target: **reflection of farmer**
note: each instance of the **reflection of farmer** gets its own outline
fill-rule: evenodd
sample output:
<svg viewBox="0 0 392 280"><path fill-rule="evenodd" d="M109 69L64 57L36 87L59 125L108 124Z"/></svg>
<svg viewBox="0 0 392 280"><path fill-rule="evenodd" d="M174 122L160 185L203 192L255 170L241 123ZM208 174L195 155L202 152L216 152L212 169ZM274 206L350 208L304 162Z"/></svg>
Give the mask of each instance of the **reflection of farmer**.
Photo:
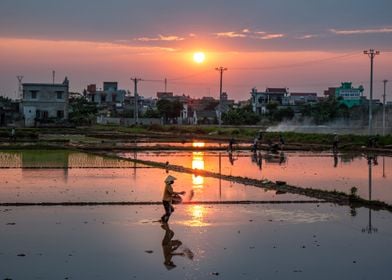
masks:
<svg viewBox="0 0 392 280"><path fill-rule="evenodd" d="M259 151L257 158L257 164L260 170L262 169L262 155Z"/></svg>
<svg viewBox="0 0 392 280"><path fill-rule="evenodd" d="M253 147L252 145L252 150L255 154L257 152L258 146L259 141L258 138L254 138Z"/></svg>
<svg viewBox="0 0 392 280"><path fill-rule="evenodd" d="M235 143L234 137L233 139L232 137L229 141L229 145L228 150L230 152L232 152L234 147L233 147Z"/></svg>
<svg viewBox="0 0 392 280"><path fill-rule="evenodd" d="M229 155L229 162L232 164L230 165L234 165L235 158L234 157L232 152L229 152L228 157Z"/></svg>
<svg viewBox="0 0 392 280"><path fill-rule="evenodd" d="M174 233L170 228L168 224L163 224L162 227L165 231L165 233L164 237L162 241L162 247L164 258L164 263L165 267L169 270L175 268L176 266L172 260L173 255L174 256L185 256L189 258L189 259L193 259L194 254L191 250L187 248L182 248L184 249L180 252L175 252L182 244L183 243L179 240L172 240L174 236Z"/></svg>
<svg viewBox="0 0 392 280"><path fill-rule="evenodd" d="M339 142L339 138L337 134L335 132L333 142L333 151L337 151Z"/></svg>
<svg viewBox="0 0 392 280"><path fill-rule="evenodd" d="M337 152L335 152L333 153L334 161L334 167L336 168L338 164L338 156Z"/></svg>
<svg viewBox="0 0 392 280"><path fill-rule="evenodd" d="M182 194L181 195L185 194L185 191L179 192L174 192L172 185L176 179L176 178L170 175L165 179L165 187L163 197L163 205L165 210L165 214L161 217L161 222L166 223L167 223L171 215L174 210L174 208L172 205L173 196Z"/></svg>

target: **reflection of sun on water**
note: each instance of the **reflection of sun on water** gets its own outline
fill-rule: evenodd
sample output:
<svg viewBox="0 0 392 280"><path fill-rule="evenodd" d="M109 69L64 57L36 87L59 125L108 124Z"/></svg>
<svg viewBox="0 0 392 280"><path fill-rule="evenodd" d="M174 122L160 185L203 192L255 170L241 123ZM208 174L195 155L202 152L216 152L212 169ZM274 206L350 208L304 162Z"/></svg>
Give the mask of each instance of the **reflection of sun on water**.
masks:
<svg viewBox="0 0 392 280"><path fill-rule="evenodd" d="M192 169L204 170L205 166L204 165L204 153L202 152L193 152L192 163ZM196 188L203 188L204 181L204 177L197 175L192 174L192 179L193 187ZM192 144L196 147L200 147L204 146L204 143L194 143Z"/></svg>
<svg viewBox="0 0 392 280"><path fill-rule="evenodd" d="M206 215L208 211L208 208L207 208L202 205L191 205L187 207L187 212L191 218L192 219L184 221L184 224L188 226L197 227L205 226L209 226L209 223L204 222L203 220Z"/></svg>
<svg viewBox="0 0 392 280"><path fill-rule="evenodd" d="M193 152L192 163L192 169L195 169L204 170L204 157L203 159L204 153L202 152Z"/></svg>
<svg viewBox="0 0 392 280"><path fill-rule="evenodd" d="M205 147L205 143L203 142L194 142L192 143L193 147Z"/></svg>
<svg viewBox="0 0 392 280"><path fill-rule="evenodd" d="M203 188L204 181L204 177L196 175L192 175L192 179L193 187L196 188Z"/></svg>
<svg viewBox="0 0 392 280"><path fill-rule="evenodd" d="M196 205L192 206L192 213L193 219L197 219L200 220L204 217L203 216L204 207L200 205Z"/></svg>

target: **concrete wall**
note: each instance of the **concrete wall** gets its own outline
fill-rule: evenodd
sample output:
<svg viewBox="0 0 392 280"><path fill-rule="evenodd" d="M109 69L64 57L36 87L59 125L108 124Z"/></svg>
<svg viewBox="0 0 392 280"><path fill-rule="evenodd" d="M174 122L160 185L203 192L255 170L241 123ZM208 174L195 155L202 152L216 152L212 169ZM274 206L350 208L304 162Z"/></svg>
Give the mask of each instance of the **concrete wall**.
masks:
<svg viewBox="0 0 392 280"><path fill-rule="evenodd" d="M97 119L97 124L107 125L111 124L118 125L130 126L135 124L135 122L133 118L116 118L110 117L98 116ZM138 120L138 124L141 125L162 124L162 120L159 118L139 118Z"/></svg>

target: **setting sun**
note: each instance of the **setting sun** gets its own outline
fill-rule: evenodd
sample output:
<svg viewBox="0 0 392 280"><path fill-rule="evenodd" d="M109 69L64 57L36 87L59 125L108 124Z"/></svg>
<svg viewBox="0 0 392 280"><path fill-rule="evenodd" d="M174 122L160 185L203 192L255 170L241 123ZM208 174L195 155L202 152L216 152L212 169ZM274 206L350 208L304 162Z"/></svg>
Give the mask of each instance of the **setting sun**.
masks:
<svg viewBox="0 0 392 280"><path fill-rule="evenodd" d="M196 52L195 54L194 52L193 59L196 63L200 63L199 64L204 62L205 58L205 54L202 52Z"/></svg>

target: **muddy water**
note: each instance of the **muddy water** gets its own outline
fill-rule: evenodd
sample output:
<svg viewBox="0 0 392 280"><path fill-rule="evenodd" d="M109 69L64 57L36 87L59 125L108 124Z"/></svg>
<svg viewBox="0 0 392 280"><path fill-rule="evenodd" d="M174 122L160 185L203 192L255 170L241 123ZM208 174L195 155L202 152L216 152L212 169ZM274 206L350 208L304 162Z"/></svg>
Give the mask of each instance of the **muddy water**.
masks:
<svg viewBox="0 0 392 280"><path fill-rule="evenodd" d="M123 201L138 202L155 202L162 200L163 182L168 174L162 169L151 168L125 161L115 160L88 154L63 151L23 151L19 152L0 152L0 203L27 202L119 202ZM169 173L178 178L174 186L175 190L185 190L187 194L184 199L189 201L191 192L193 196L191 200L198 201L273 200L313 200L306 197L288 194L276 195L275 191L266 191L262 189L211 178L206 178L189 174Z"/></svg>
<svg viewBox="0 0 392 280"><path fill-rule="evenodd" d="M285 181L290 184L310 188L330 190L337 190L349 193L352 187L356 187L360 196L367 199L369 198L392 203L392 157L371 155L359 155L303 152L279 152L274 154L263 152L256 154L244 151L238 151L231 154L224 152L205 152L152 152L138 153L136 158L140 159L164 162L168 161L170 164L186 166L191 168L207 170L224 174L276 181L277 180ZM128 158L135 158L135 153L122 153L121 156Z"/></svg>
<svg viewBox="0 0 392 280"><path fill-rule="evenodd" d="M2 243L0 250L0 279L229 279L369 279L388 280L391 275L392 216L387 212L359 208L355 216L351 216L349 208L323 204L302 205L282 205L178 206L169 223L169 228L161 228L161 224L153 222L162 212L161 207L155 206L48 207L38 207L0 208L0 239Z"/></svg>

